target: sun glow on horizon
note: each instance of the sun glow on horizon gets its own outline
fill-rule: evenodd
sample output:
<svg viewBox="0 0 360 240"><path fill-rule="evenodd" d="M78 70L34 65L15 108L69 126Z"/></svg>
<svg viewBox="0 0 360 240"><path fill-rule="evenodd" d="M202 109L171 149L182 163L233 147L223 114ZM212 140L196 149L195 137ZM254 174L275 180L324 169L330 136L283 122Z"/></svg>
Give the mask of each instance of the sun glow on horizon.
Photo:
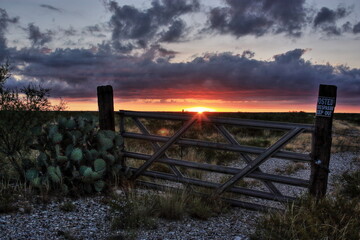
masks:
<svg viewBox="0 0 360 240"><path fill-rule="evenodd" d="M216 112L216 110L211 108L203 107L191 107L193 108L188 108L184 109L184 111L191 112L196 112L200 113L207 112Z"/></svg>
<svg viewBox="0 0 360 240"><path fill-rule="evenodd" d="M121 110L140 111L161 111L166 112L168 111L179 112L183 111L188 112L282 112L297 111L314 112L316 108L316 101L307 103L294 105L294 102L280 101L232 101L210 100L183 99L164 103L160 101L149 102L148 100L139 99L135 100L124 100L114 99L114 110L117 111ZM98 103L96 98L87 98L79 99L65 98L64 100L67 106L66 111L98 111ZM335 113L360 113L360 106L344 105L340 104L336 106ZM56 98L50 98L51 104L57 105L61 102ZM200 107L202 106L212 106L210 107Z"/></svg>

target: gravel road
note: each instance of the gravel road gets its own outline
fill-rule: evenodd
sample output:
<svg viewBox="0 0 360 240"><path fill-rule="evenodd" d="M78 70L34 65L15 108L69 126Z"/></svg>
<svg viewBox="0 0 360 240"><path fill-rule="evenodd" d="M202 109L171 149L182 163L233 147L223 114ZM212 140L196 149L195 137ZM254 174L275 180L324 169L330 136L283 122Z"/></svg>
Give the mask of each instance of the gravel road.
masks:
<svg viewBox="0 0 360 240"><path fill-rule="evenodd" d="M72 201L76 207L75 211L67 212L61 211L59 207L61 203L54 201L48 204L32 204L32 211L27 214L25 209L20 208L15 213L7 214L0 214L0 239L100 239L110 239L109 236L113 239L129 239L124 232L114 232L110 230L110 208L101 201L102 197L98 196L91 198L84 198ZM218 239L241 240L249 239L249 235L253 232L256 221L261 215L261 213L238 208L233 208L227 213L210 219L206 221L196 220L190 218L186 218L180 221L168 221L161 219L158 220L158 228L151 230L139 230L135 233L138 239L146 239L150 240L161 239ZM360 168L351 161L356 155L356 153L346 153L332 154L330 167L329 190L333 190L334 185L333 182L334 176L351 169ZM306 179L309 175L309 171L305 168L294 173L292 176ZM269 163L268 169L273 166ZM287 191L285 187L282 191Z"/></svg>

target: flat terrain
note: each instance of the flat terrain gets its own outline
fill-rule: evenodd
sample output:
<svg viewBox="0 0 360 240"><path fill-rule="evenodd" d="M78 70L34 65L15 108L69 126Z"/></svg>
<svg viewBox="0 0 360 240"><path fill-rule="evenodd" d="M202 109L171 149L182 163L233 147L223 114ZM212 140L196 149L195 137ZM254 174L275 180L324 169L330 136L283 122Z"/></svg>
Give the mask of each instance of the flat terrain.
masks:
<svg viewBox="0 0 360 240"><path fill-rule="evenodd" d="M210 218L206 220L199 220L186 216L180 220L176 221L161 219L156 219L152 229L142 228L131 230L112 230L110 226L114 212L108 204L108 196L96 195L98 196L77 199L57 198L50 198L44 203L43 198L26 193L19 197L15 205L16 211L0 214L0 239L150 239L229 239L234 240L249 239L255 228L256 222L263 213L237 208L232 208L225 213ZM334 122L332 155L330 163L329 194L336 190L336 177L344 172L360 170L360 114L336 114ZM274 120L283 122L312 123L314 119L312 114L304 113L213 113L217 115L262 120ZM263 172L274 173L299 178L308 179L310 167L305 164L300 166L295 163L287 162L276 165L277 159L272 158L262 168ZM309 152L309 136L304 136L290 145L289 149L306 153ZM295 189L279 186L283 194L300 196L308 191L305 189ZM242 168L241 161L232 155L227 155L225 165ZM244 138L241 140L257 144L268 144L272 142L271 134L265 133L264 137L270 142L258 142ZM125 198L123 190L115 187L114 194L118 194L118 199ZM69 211L64 210L64 204L70 202L75 208ZM204 174L202 178L214 178L218 181L220 177ZM255 189L259 187L256 183L249 181ZM143 194L148 194L148 190L139 190Z"/></svg>

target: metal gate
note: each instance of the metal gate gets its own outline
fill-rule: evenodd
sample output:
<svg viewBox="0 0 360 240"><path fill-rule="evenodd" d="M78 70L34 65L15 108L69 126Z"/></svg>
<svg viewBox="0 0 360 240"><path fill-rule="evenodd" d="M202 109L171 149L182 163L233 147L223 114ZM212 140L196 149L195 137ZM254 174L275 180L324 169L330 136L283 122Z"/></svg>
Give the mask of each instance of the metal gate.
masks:
<svg viewBox="0 0 360 240"><path fill-rule="evenodd" d="M266 163L270 158L282 161L288 161L303 162L310 167L312 160L310 153L301 153L283 150L284 146L300 134L314 134L314 125L249 120L217 117L210 114L171 113L124 111L120 111L120 131L125 140L124 156L126 165L130 159L142 161L135 166L128 166L132 173L130 179L138 185L161 189L168 188L188 188L195 193L215 197L219 197L225 201L237 206L257 210L261 210L279 206L272 202L282 203L294 200L296 196L286 195L280 185L286 185L307 190L310 185L310 180L276 174L262 171L261 165ZM170 148L175 146L179 148L190 147L210 149L235 153L239 155L239 161L243 161L245 165L241 167L211 164L206 162L198 162L169 156L168 152ZM244 145L228 130L236 127L254 129L266 129L270 131L280 131L282 135L277 134L278 138L271 146L263 147ZM204 124L211 125L226 142L215 142L206 140L185 138L186 133L190 131L196 131L195 124ZM150 119L156 119L156 121L171 121L179 127L172 135L162 136L161 134L153 133L147 129L146 123ZM184 169L194 169L219 174L224 174L229 177L224 182L216 182L190 177L183 174ZM153 149L152 153L144 153L132 151L127 143L130 139L134 139L148 142ZM262 185L254 188L243 186L236 185L245 179L253 179ZM156 163L168 165L170 172L155 171L150 169ZM198 191L202 188L210 189L212 191ZM126 126L132 121L132 129ZM168 181L174 183L169 185Z"/></svg>

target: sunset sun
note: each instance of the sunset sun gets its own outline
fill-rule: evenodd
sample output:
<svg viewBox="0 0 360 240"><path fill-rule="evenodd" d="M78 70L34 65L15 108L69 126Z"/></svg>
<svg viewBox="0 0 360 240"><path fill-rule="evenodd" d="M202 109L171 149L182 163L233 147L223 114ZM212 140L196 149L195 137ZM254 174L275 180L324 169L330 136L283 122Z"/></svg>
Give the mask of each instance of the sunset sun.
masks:
<svg viewBox="0 0 360 240"><path fill-rule="evenodd" d="M216 112L216 110L211 108L203 107L191 107L193 108L189 108L185 109L185 111L192 112L196 112L200 113L207 112Z"/></svg>

